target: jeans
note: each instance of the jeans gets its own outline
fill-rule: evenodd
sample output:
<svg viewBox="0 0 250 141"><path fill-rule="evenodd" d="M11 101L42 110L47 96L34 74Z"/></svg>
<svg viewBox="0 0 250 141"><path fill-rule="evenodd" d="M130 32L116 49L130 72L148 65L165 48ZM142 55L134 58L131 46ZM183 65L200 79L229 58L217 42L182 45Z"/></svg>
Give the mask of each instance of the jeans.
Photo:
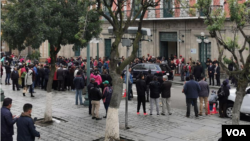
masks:
<svg viewBox="0 0 250 141"><path fill-rule="evenodd" d="M137 112L141 111L140 110L140 107L142 103L144 113L146 113L145 102L146 102L145 99L145 95L141 95L143 96L138 96L137 100L138 100L137 108Z"/></svg>
<svg viewBox="0 0 250 141"><path fill-rule="evenodd" d="M189 77L190 73L189 75L189 72L186 72L186 77Z"/></svg>
<svg viewBox="0 0 250 141"><path fill-rule="evenodd" d="M7 84L9 84L10 77L10 73L6 73L6 77L5 82Z"/></svg>
<svg viewBox="0 0 250 141"><path fill-rule="evenodd" d="M99 111L100 105L100 101L96 101L92 100L91 102L92 106L92 110L91 114L92 112L92 117L100 118L99 117Z"/></svg>
<svg viewBox="0 0 250 141"><path fill-rule="evenodd" d="M154 103L156 106L157 114L159 114L159 98L150 98L150 114L152 114L152 111L154 107Z"/></svg>
<svg viewBox="0 0 250 141"><path fill-rule="evenodd" d="M102 73L102 69L100 68L98 68L100 73Z"/></svg>
<svg viewBox="0 0 250 141"><path fill-rule="evenodd" d="M32 96L33 90L33 85L27 85L27 91L29 88L29 94L30 92Z"/></svg>
<svg viewBox="0 0 250 141"><path fill-rule="evenodd" d="M76 97L75 95L76 103L74 104L78 105L78 98L79 98L81 106L83 104L82 101L82 89L76 89Z"/></svg>
<svg viewBox="0 0 250 141"><path fill-rule="evenodd" d="M105 101L104 106L106 110L106 117L107 115L108 109L109 105L110 104L106 102Z"/></svg>
<svg viewBox="0 0 250 141"><path fill-rule="evenodd" d="M197 102L197 98L186 98L187 106L187 111L186 116L189 117L190 115L190 106L193 102L194 106L195 115L197 118L198 114L198 109Z"/></svg>
<svg viewBox="0 0 250 141"><path fill-rule="evenodd" d="M199 111L201 115L203 111L203 100L205 105L205 111L207 112L205 112L207 115L208 111L208 107L207 103L208 101L208 97L199 97L200 103L200 111Z"/></svg>
<svg viewBox="0 0 250 141"><path fill-rule="evenodd" d="M168 113L171 114L170 102L170 98L162 98L162 113L165 114L166 108L167 106Z"/></svg>

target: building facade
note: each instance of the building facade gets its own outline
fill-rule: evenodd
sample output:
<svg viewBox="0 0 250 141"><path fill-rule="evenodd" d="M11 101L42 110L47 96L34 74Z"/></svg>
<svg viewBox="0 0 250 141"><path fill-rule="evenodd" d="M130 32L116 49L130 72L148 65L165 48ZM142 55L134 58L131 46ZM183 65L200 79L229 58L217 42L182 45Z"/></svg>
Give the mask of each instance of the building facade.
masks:
<svg viewBox="0 0 250 141"><path fill-rule="evenodd" d="M138 53L137 54L138 57L147 56L148 53L152 56L160 56L168 58L172 55L180 56L181 55L186 59L192 57L193 60L198 60L204 63L208 57L212 59L218 58L218 51L217 47L216 42L210 35L206 29L203 18L203 14L195 9L190 13L190 8L181 8L181 5L175 4L175 0L167 2L163 1L155 8L150 8L146 13L144 17L143 28L150 28L152 33L151 42L145 41L141 41ZM95 57L97 56L102 57L109 57L111 49L111 45L114 40L111 34L108 33L108 27L111 26L103 17L102 19L104 22L102 26L102 30L99 43L89 43L90 49L90 56ZM87 55L86 48L80 49L76 51L72 50L73 45L62 46L58 56L73 57L82 56L84 59ZM211 4L211 8L222 8L226 12L228 17L229 10L227 0L213 0ZM50 47L47 41L40 46L41 59L44 60L49 57L49 53ZM224 25L222 32L224 38L233 37L232 30L232 26L229 20ZM126 56L126 48L120 44L119 49L119 53L120 57ZM132 11L128 3L123 10L126 15ZM198 0L187 0L190 6L194 5ZM243 43L243 39L239 32L239 43ZM245 59L249 55L249 51L245 51L244 54ZM197 42L197 38L202 38L206 40L201 40L201 42ZM247 1L245 0L241 0L240 3ZM229 56L230 54L226 52L225 55ZM130 26L137 26L136 22L135 24ZM204 36L200 35L203 31ZM250 31L250 28L245 30ZM132 50L131 48L129 55Z"/></svg>

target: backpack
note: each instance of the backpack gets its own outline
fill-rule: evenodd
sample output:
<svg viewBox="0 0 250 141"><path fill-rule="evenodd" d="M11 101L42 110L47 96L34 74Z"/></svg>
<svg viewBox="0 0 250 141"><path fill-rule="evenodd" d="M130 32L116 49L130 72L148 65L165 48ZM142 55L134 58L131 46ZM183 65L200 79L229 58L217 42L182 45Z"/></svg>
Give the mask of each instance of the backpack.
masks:
<svg viewBox="0 0 250 141"><path fill-rule="evenodd" d="M187 66L185 64L182 69L184 69L182 70L186 72L187 70Z"/></svg>
<svg viewBox="0 0 250 141"><path fill-rule="evenodd" d="M23 72L21 76L21 78L25 78L25 77L27 73L28 72Z"/></svg>
<svg viewBox="0 0 250 141"><path fill-rule="evenodd" d="M97 66L99 67L97 68L101 68L102 67L102 63L100 61Z"/></svg>
<svg viewBox="0 0 250 141"><path fill-rule="evenodd" d="M225 96L225 93L223 89L223 86L221 86L220 91L218 94L218 98L219 96L220 98Z"/></svg>

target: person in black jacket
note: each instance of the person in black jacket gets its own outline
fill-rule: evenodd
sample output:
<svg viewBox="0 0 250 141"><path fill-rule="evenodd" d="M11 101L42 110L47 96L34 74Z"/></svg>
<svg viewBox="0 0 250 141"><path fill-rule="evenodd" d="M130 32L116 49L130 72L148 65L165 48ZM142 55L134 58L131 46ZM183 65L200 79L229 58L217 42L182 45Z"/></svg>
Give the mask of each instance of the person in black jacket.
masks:
<svg viewBox="0 0 250 141"><path fill-rule="evenodd" d="M208 68L209 81L209 85L211 85L211 79L214 87L214 70L215 72L214 67L211 61L210 64Z"/></svg>
<svg viewBox="0 0 250 141"><path fill-rule="evenodd" d="M102 74L101 75L102 80L103 82L107 80L107 82L108 80L111 87L112 85L112 79L110 75L108 74L106 69L104 69ZM103 83L101 83L100 86L102 90L102 94L103 93L104 87Z"/></svg>
<svg viewBox="0 0 250 141"><path fill-rule="evenodd" d="M144 113L144 115L147 115L146 111L145 98L145 93L147 89L147 86L145 81L144 80L144 75L141 73L139 77L139 80L137 80L136 85L137 93L138 97L137 98L138 102L137 107L137 113L139 116L140 112L139 114L141 104L142 104Z"/></svg>
<svg viewBox="0 0 250 141"><path fill-rule="evenodd" d="M44 89L45 85L44 87L45 76L45 72L43 64L40 65L39 73L40 77L40 81L41 89Z"/></svg>
<svg viewBox="0 0 250 141"><path fill-rule="evenodd" d="M162 100L162 113L160 114L165 115L166 107L167 107L169 115L173 114L171 112L170 104L171 90L172 83L171 82L167 80L167 76L165 74L163 77L163 81L164 81L161 87L162 95L161 94Z"/></svg>
<svg viewBox="0 0 250 141"><path fill-rule="evenodd" d="M214 73L216 78L217 86L220 86L221 82L220 84L220 66L219 68L218 63L216 63L215 66L215 73Z"/></svg>
<svg viewBox="0 0 250 141"><path fill-rule="evenodd" d="M64 70L60 67L59 69L58 67L57 73L58 87L58 91L63 90L64 90L64 80L65 76L64 78L65 74L64 76Z"/></svg>
<svg viewBox="0 0 250 141"><path fill-rule="evenodd" d="M77 75L74 79L73 82L75 86L76 90L76 97L75 95L76 100L75 104L78 105L78 97L80 100L80 105L83 105L82 98L82 92L84 88L84 81L82 77L81 72L80 73L78 70Z"/></svg>
<svg viewBox="0 0 250 141"><path fill-rule="evenodd" d="M9 82L10 78L11 70L10 64L8 62L5 66L6 74L5 85L11 85Z"/></svg>
<svg viewBox="0 0 250 141"><path fill-rule="evenodd" d="M92 109L91 98L92 96L91 95L91 91L90 91L93 86L94 88L95 79L93 78L91 78L90 82L87 87L89 99L89 115L92 115L91 111L92 113Z"/></svg>
<svg viewBox="0 0 250 141"><path fill-rule="evenodd" d="M100 101L102 98L102 94L99 89L98 86L98 85L95 81L94 85L95 86L90 88L91 98L92 110L91 108L92 119L100 120L103 118L99 118L99 111L100 105Z"/></svg>
<svg viewBox="0 0 250 141"><path fill-rule="evenodd" d="M147 92L146 102L149 102L149 95L150 91L149 90L149 84L153 79L154 75L150 73L152 72L151 71L149 68L148 73L148 74L146 78L146 83L147 87L146 94Z"/></svg>
<svg viewBox="0 0 250 141"><path fill-rule="evenodd" d="M63 67L64 75L64 84L63 89L65 90L66 89L67 91L67 86L69 88L69 71L66 66ZM68 89L68 90L69 90L70 89Z"/></svg>
<svg viewBox="0 0 250 141"><path fill-rule="evenodd" d="M1 110L1 141L13 141L13 137L12 137L14 133L13 126L16 123L18 116L12 116L12 114L10 110L12 106L12 99L10 98L5 98L3 102L3 104ZM13 118L14 117L16 118Z"/></svg>
<svg viewBox="0 0 250 141"><path fill-rule="evenodd" d="M19 74L16 67L15 67L12 73L11 72L11 77L13 84L13 91L15 91L15 85L16 87L18 92L20 90L18 84Z"/></svg>
<svg viewBox="0 0 250 141"><path fill-rule="evenodd" d="M193 71L193 75L195 76L195 81L200 81L201 79L201 74L203 73L203 69L202 68L199 64L200 63L197 63Z"/></svg>
<svg viewBox="0 0 250 141"><path fill-rule="evenodd" d="M154 104L156 105L157 115L159 115L159 97L161 96L159 96L161 92L161 85L158 81L158 79L156 76L154 77L152 83L151 81L149 85L150 89L150 115L152 115L153 106Z"/></svg>
<svg viewBox="0 0 250 141"><path fill-rule="evenodd" d="M45 68L44 71L44 80L45 78L44 83L44 90L47 90L47 85L50 73L49 65L48 67L47 65L43 68Z"/></svg>
<svg viewBox="0 0 250 141"><path fill-rule="evenodd" d="M223 83L223 87L222 85L221 87L218 91L219 102L219 113L221 118L224 118L226 115L227 101L229 94L229 88L227 87L227 83L225 80ZM221 92L222 91L224 91L224 95L222 96L219 95Z"/></svg>
<svg viewBox="0 0 250 141"><path fill-rule="evenodd" d="M26 103L23 107L23 112L17 121L17 141L35 141L35 137L39 137L40 139L40 134L37 130L36 132L36 127L34 125L34 121L31 117L32 107L32 105L28 103Z"/></svg>

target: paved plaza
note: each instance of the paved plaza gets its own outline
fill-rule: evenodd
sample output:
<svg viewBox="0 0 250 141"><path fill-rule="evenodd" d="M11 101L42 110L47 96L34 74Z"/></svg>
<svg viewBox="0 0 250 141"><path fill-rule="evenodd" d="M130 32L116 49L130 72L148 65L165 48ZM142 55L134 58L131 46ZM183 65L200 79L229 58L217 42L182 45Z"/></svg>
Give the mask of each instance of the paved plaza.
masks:
<svg viewBox="0 0 250 141"><path fill-rule="evenodd" d="M187 140L198 141L216 141L221 135L221 124L231 124L231 119L221 119L216 115L212 115L195 118L193 112L191 112L191 118L185 118L185 110L173 108L173 115L157 116L155 110L152 116L137 115L136 112L137 101L135 96L134 101L129 101L129 120L128 118L130 129L126 130L124 129L125 121L125 100L123 99L119 110L120 128L120 136L132 139L136 141L183 141ZM88 113L88 108L80 105L75 105L75 93L71 91L60 92L56 91L53 94L53 116L66 120L67 122L55 123L51 126L43 127L36 125L37 129L41 134L39 141L89 141L97 139L104 136L105 130L105 119L98 121L92 120L90 115ZM13 105L11 110L14 115L21 115L23 104L28 103L33 104L33 108L32 117L43 118L45 109L46 92L39 89L35 89L36 93L34 98L31 98L29 94L26 94L26 98L22 96L22 91L12 91L12 86L4 85L1 86L5 93L6 97L11 97L13 100ZM105 115L105 110L103 104L101 104L100 113L101 117ZM16 139L16 125L14 125L15 131L14 139ZM241 121L241 124L249 124L249 122ZM147 112L149 112L149 105L147 102Z"/></svg>

